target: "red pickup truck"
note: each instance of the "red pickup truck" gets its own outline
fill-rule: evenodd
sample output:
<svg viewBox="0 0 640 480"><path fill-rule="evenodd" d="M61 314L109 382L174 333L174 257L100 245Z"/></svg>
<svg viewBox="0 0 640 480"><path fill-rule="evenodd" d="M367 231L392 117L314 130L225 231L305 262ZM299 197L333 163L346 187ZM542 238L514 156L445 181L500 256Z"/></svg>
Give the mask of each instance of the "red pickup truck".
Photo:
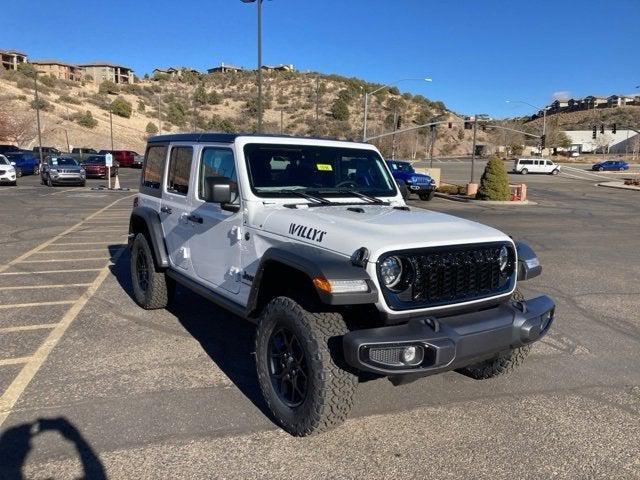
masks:
<svg viewBox="0 0 640 480"><path fill-rule="evenodd" d="M113 160L118 162L119 167L131 167L134 162L134 156L138 155L135 151L125 150L100 150L99 154L104 155L110 152L113 156Z"/></svg>

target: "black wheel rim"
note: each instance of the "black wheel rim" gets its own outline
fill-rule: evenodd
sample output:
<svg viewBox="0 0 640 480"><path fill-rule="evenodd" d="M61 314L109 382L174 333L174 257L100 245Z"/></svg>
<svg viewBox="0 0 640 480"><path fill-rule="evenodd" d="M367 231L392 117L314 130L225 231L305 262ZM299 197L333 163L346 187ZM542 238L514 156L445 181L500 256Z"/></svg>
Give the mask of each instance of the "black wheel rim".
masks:
<svg viewBox="0 0 640 480"><path fill-rule="evenodd" d="M282 402L290 408L299 407L305 400L307 395L309 374L305 352L297 336L289 329L282 327L276 327L270 337L268 353L269 372L273 388Z"/></svg>
<svg viewBox="0 0 640 480"><path fill-rule="evenodd" d="M149 275L147 263L145 256L141 251L137 256L136 262L137 280L138 285L140 289L144 292L146 292L148 285L148 277Z"/></svg>

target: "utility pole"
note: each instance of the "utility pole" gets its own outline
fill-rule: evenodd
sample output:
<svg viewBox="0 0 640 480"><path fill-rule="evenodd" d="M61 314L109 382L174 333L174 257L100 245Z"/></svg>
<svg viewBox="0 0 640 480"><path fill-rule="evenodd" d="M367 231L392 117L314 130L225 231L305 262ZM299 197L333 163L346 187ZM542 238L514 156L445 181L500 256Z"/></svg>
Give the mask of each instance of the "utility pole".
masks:
<svg viewBox="0 0 640 480"><path fill-rule="evenodd" d="M158 102L158 133L161 134L162 132L161 113L161 99L159 94L157 98Z"/></svg>
<svg viewBox="0 0 640 480"><path fill-rule="evenodd" d="M112 108L110 104L109 110L110 130L111 152L112 151L114 150L113 131L112 112Z"/></svg>
<svg viewBox="0 0 640 480"><path fill-rule="evenodd" d="M258 21L257 30L258 66L258 110L257 129L257 133L262 133L262 117L263 113L262 104L262 0L257 0L257 23Z"/></svg>
<svg viewBox="0 0 640 480"><path fill-rule="evenodd" d="M430 168L433 168L433 153L435 145L435 143L437 139L437 127L438 126L434 125L430 128L434 129L431 131L433 132L431 136L430 155Z"/></svg>
<svg viewBox="0 0 640 480"><path fill-rule="evenodd" d="M472 153L471 172L471 176L470 183L474 183L474 169L475 165L476 149L476 145L477 123L477 114L474 118L473 129L473 138Z"/></svg>
<svg viewBox="0 0 640 480"><path fill-rule="evenodd" d="M280 134L282 135L284 131L283 126L283 114L284 110L282 108L280 111Z"/></svg>
<svg viewBox="0 0 640 480"><path fill-rule="evenodd" d="M392 136L392 151L391 160L395 160L396 141L396 137L395 132ZM393 127L394 133L397 129L397 108L398 107L394 108Z"/></svg>
<svg viewBox="0 0 640 480"><path fill-rule="evenodd" d="M38 82L37 80L38 74L36 70L34 78L34 88L36 108L37 126L38 135L39 155L40 164L42 167L43 161L42 143L41 134L40 109L38 89Z"/></svg>
<svg viewBox="0 0 640 480"><path fill-rule="evenodd" d="M319 130L319 79L320 81L319 77L320 76L316 77L316 102L315 123L315 134L317 137Z"/></svg>

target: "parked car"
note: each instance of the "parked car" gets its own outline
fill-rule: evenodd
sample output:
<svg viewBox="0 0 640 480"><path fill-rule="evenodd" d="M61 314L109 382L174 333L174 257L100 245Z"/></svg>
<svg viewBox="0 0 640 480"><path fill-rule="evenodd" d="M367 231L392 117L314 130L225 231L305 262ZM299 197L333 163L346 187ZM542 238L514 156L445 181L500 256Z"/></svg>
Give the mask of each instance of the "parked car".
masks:
<svg viewBox="0 0 640 480"><path fill-rule="evenodd" d="M427 201L432 199L435 193L436 186L434 180L428 175L417 173L410 162L406 161L387 160L387 164L398 184L404 183L406 187L407 195L413 193L417 194L421 200Z"/></svg>
<svg viewBox="0 0 640 480"><path fill-rule="evenodd" d="M30 151L20 151L16 152L9 152L4 154L6 157L15 168L15 173L18 178L24 175L37 175L40 171L39 159Z"/></svg>
<svg viewBox="0 0 640 480"><path fill-rule="evenodd" d="M92 155L82 162L81 166L85 169L87 178L106 178L108 170L105 159L104 155ZM113 177L117 174L118 166L118 162L114 161L111 169L110 176Z"/></svg>
<svg viewBox="0 0 640 480"><path fill-rule="evenodd" d="M54 147L47 147L43 146L42 149L42 155L43 159L48 156L58 156L63 155L61 151ZM40 154L40 147L35 146L37 147L33 147L32 151L35 156L39 158Z"/></svg>
<svg viewBox="0 0 640 480"><path fill-rule="evenodd" d="M98 153L95 149L86 147L76 147L78 148L73 148L70 154L66 154L63 156L73 158L79 163L83 161L90 156L98 154Z"/></svg>
<svg viewBox="0 0 640 480"><path fill-rule="evenodd" d="M73 184L83 186L86 184L86 172L84 168L80 166L74 158L66 156L60 157L49 157L43 166L41 174L41 183L50 187L62 184Z"/></svg>
<svg viewBox="0 0 640 480"><path fill-rule="evenodd" d="M144 161L144 155L136 154L134 155L132 167L135 168L142 168Z"/></svg>
<svg viewBox="0 0 640 480"><path fill-rule="evenodd" d="M7 158L5 155L0 154L0 184L7 183L13 185L17 185L15 168Z"/></svg>
<svg viewBox="0 0 640 480"><path fill-rule="evenodd" d="M134 157L139 154L135 153L137 152L126 150L100 150L98 153L102 155L109 153L113 154L113 160L118 162L121 167L132 167L134 164Z"/></svg>
<svg viewBox="0 0 640 480"><path fill-rule="evenodd" d="M607 160L600 162L596 163L592 166L592 170L597 171L624 171L629 169L629 165L627 162L620 160Z"/></svg>
<svg viewBox="0 0 640 480"><path fill-rule="evenodd" d="M561 166L548 159L540 158L520 158L515 160L513 170L514 173L526 174L531 173L540 173L556 175L560 172Z"/></svg>
<svg viewBox="0 0 640 480"><path fill-rule="evenodd" d="M13 152L20 151L20 148L14 145L10 144L0 144L0 154L3 154L9 152Z"/></svg>

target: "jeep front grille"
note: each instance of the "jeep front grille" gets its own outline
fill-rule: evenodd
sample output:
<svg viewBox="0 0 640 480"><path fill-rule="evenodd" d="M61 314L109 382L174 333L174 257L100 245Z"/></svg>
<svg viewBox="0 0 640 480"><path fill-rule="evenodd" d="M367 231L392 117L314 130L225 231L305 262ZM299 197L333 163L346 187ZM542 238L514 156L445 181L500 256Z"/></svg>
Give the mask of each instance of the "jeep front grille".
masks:
<svg viewBox="0 0 640 480"><path fill-rule="evenodd" d="M404 278L394 290L382 287L385 298L391 309L399 310L434 307L459 303L491 297L506 293L512 289L515 281L515 254L512 245L504 242L495 243L439 247L387 253L380 261L390 256L396 256L402 261ZM509 260L504 272L500 271L499 255L502 246L506 246L509 253Z"/></svg>

